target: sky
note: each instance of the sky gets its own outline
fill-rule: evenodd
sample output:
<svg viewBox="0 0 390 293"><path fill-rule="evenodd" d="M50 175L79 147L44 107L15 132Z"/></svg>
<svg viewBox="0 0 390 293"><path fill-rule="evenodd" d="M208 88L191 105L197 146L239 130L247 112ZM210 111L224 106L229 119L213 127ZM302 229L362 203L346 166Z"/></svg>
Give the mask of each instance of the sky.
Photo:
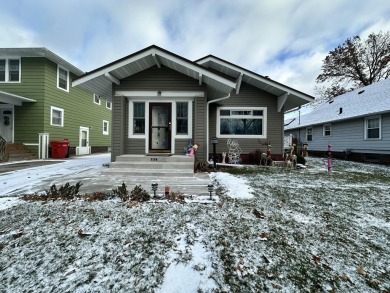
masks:
<svg viewBox="0 0 390 293"><path fill-rule="evenodd" d="M190 60L195 60L211 54L304 92L313 95L316 84L315 79L321 71L322 61L328 52L344 42L348 38L358 35L364 38L373 32L386 31L390 30L390 2L386 0L329 0L325 1L313 0L174 0L65 0L0 0L0 47L12 48L17 47L45 47L84 71L89 71L154 44Z"/></svg>

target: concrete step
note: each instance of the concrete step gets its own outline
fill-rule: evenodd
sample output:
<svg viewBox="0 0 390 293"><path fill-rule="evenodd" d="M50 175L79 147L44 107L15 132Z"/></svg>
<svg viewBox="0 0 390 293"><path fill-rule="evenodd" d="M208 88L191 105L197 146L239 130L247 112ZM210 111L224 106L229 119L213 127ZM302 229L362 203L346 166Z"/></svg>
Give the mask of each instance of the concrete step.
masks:
<svg viewBox="0 0 390 293"><path fill-rule="evenodd" d="M21 144L8 144L9 160L7 161L11 162L27 160L36 160L37 158L37 156L30 151L27 147Z"/></svg>
<svg viewBox="0 0 390 293"><path fill-rule="evenodd" d="M157 170L166 169L184 169L193 170L194 166L193 162L148 162L150 161L142 162L138 161L134 162L126 161L118 161L110 163L110 168L119 168L140 169L154 169L152 170L159 169Z"/></svg>
<svg viewBox="0 0 390 293"><path fill-rule="evenodd" d="M123 176L137 176L160 177L193 177L194 173L193 169L159 169L143 169L135 168L137 169L125 168L109 168L101 172L102 175Z"/></svg>
<svg viewBox="0 0 390 293"><path fill-rule="evenodd" d="M161 156L155 155L157 156L149 155L120 155L122 156L117 156L115 161L118 162L123 162L127 161L134 162L190 162L194 163L194 157L182 156L177 155L167 156Z"/></svg>

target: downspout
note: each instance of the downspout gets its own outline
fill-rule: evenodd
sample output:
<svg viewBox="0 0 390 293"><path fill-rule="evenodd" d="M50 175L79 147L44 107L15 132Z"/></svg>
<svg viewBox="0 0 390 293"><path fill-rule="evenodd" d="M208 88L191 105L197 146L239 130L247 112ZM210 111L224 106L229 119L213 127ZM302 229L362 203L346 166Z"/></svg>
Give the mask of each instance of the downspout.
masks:
<svg viewBox="0 0 390 293"><path fill-rule="evenodd" d="M207 103L206 112L206 157L207 155L206 159L208 162L209 150L209 105L212 103L216 102L230 98L230 92L227 96L220 98L208 101Z"/></svg>

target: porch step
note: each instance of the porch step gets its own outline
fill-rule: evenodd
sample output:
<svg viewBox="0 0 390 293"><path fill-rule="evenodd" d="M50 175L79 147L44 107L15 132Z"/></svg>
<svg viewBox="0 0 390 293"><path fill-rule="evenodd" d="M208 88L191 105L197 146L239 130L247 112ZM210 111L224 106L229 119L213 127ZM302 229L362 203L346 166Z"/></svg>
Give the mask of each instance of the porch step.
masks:
<svg viewBox="0 0 390 293"><path fill-rule="evenodd" d="M37 156L30 151L25 145L21 144L8 144L9 156L9 160L7 161L12 162L26 160L36 160L37 158Z"/></svg>
<svg viewBox="0 0 390 293"><path fill-rule="evenodd" d="M186 178L194 176L194 157L180 156L142 155L124 155L116 157L116 162L111 162L109 168L103 171L102 170L102 175L122 176L138 176L158 178L163 177L184 177Z"/></svg>

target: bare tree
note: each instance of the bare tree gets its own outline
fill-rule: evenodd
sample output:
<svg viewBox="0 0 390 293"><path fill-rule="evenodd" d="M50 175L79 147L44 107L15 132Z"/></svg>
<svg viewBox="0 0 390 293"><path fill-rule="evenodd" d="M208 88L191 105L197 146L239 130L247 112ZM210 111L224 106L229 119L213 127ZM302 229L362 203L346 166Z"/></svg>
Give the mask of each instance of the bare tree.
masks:
<svg viewBox="0 0 390 293"><path fill-rule="evenodd" d="M319 90L323 95L329 98L333 95L337 95L359 87L365 86L386 78L390 76L390 32L380 32L377 34L371 33L365 41L362 41L359 36L347 39L344 43L328 53L327 57L323 60L322 73L316 78L316 82L320 83L328 81L332 82L331 88ZM348 85L351 88L347 89Z"/></svg>

